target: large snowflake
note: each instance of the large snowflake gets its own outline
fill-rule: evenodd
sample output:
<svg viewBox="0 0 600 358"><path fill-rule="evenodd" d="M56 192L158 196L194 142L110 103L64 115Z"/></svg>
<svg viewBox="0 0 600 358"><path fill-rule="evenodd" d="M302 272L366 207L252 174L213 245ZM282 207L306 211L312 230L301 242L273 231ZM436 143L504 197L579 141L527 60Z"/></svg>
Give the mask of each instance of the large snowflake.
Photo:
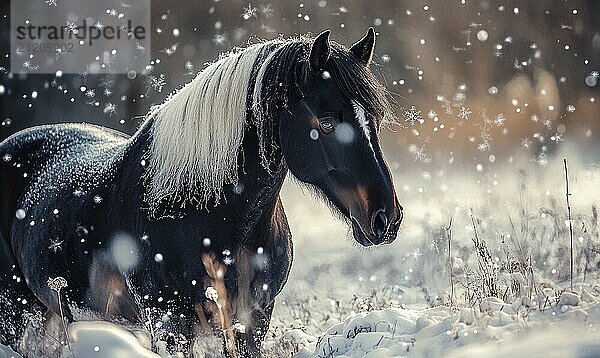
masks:
<svg viewBox="0 0 600 358"><path fill-rule="evenodd" d="M411 125L415 125L417 122L423 125L424 121L424 120L421 114L421 110L420 110L413 105L411 105L408 109L404 109L402 110L402 114L405 119L405 121L410 123Z"/></svg>
<svg viewBox="0 0 600 358"><path fill-rule="evenodd" d="M165 75L164 73L157 76L152 75L148 75L146 79L147 83L147 85L153 89L158 92L161 92L163 88L166 83L165 79Z"/></svg>
<svg viewBox="0 0 600 358"><path fill-rule="evenodd" d="M243 8L242 18L246 20L248 20L253 17L257 18L257 8L252 5L250 2L248 5Z"/></svg>
<svg viewBox="0 0 600 358"><path fill-rule="evenodd" d="M472 112L470 108L463 106L461 106L460 110L457 116L463 120L468 120L469 118L469 116Z"/></svg>

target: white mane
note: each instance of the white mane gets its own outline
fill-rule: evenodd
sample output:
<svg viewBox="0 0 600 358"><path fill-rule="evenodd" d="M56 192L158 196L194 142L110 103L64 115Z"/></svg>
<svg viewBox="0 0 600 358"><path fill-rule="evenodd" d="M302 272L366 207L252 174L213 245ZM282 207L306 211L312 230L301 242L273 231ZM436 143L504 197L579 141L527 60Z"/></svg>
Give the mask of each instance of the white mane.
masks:
<svg viewBox="0 0 600 358"><path fill-rule="evenodd" d="M171 96L162 104L152 108L148 117L154 120L151 130L151 140L147 173L146 200L153 213L156 209L163 200L178 201L184 205L188 201L203 207L212 199L219 203L224 184L237 183L238 177L237 158L242 142L246 123L248 87L253 66L264 44L252 46L214 62L202 71L190 82Z"/></svg>

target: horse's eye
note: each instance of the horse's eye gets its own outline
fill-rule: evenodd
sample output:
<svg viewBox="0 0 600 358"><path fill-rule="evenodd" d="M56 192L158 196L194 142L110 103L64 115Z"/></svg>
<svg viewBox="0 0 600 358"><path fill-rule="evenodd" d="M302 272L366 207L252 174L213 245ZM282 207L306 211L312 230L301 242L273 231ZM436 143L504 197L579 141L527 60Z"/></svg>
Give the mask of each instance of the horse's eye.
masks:
<svg viewBox="0 0 600 358"><path fill-rule="evenodd" d="M334 128L334 120L330 117L326 117L322 118L319 118L319 123L321 131L325 134L329 134L333 132Z"/></svg>

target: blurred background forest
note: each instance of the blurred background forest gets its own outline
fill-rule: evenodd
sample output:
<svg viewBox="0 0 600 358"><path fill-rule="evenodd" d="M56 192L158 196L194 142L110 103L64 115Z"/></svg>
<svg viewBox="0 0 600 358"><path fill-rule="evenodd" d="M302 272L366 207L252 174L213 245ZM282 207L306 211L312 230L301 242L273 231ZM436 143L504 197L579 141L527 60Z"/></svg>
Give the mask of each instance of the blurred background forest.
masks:
<svg viewBox="0 0 600 358"><path fill-rule="evenodd" d="M309 1L185 0L162 1L154 0L152 4L152 61L144 72L135 76L117 75L13 75L9 67L9 1L3 1L1 6L0 111L0 139L28 126L61 122L90 122L133 133L152 104L159 103L222 53L235 47L263 40L317 33L331 28L333 40L348 45L358 40L370 25L378 32L374 70L386 85L395 104L395 112L401 125L383 133L384 148L395 169L413 164L441 168L449 164L480 171L499 163L510 163L518 156L529 158L532 165L545 166L558 147L570 143L581 149L579 159L584 162L597 164L600 147L600 84L600 2L595 0L495 1L491 0L407 1L313 0Z"/></svg>

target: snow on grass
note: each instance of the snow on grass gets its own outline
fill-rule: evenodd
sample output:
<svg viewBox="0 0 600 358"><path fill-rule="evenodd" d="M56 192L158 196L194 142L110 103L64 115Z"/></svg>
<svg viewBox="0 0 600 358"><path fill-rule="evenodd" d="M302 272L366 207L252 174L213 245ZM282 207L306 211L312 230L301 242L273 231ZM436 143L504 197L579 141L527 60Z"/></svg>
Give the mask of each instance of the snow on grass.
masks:
<svg viewBox="0 0 600 358"><path fill-rule="evenodd" d="M347 234L319 205L299 200L293 188L287 188L284 197L292 231L295 235L295 260L288 283L278 298L269 335L264 345L267 356L295 355L299 357L369 357L506 356L510 354L535 356L596 357L600 348L598 326L600 322L600 241L597 208L600 195L600 172L595 168L573 167L571 175L573 216L575 235L574 292L569 292L569 238L561 160L554 163L543 169L518 169L517 165L498 169L497 173L471 177L463 172L424 180L413 172L394 173L401 203L405 208L406 219L402 233L394 244L377 249L361 250L341 240ZM448 251L449 237L452 245Z"/></svg>

